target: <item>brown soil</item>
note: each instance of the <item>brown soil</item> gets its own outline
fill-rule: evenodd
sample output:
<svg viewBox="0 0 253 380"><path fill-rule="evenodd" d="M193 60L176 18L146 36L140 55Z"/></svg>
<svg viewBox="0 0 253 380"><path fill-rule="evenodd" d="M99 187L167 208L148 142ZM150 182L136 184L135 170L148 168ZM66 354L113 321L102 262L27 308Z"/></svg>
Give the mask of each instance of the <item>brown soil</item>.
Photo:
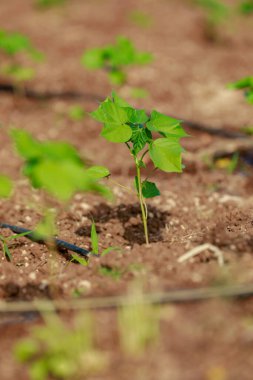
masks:
<svg viewBox="0 0 253 380"><path fill-rule="evenodd" d="M127 193L118 185L131 186L134 174L134 166L124 147L105 142L99 135L99 125L87 116L83 122L73 122L66 116L70 105L81 104L89 112L98 104L93 99L105 98L111 91L104 72L88 72L79 65L80 57L84 49L105 44L120 34L129 36L140 49L152 51L156 60L149 66L129 69L129 83L120 90L120 94L139 107L156 110L218 128L239 131L241 127L252 123L252 109L246 105L241 94L226 89L226 83L251 74L253 58L252 18L234 20L234 26L221 31L222 39L215 44L206 40L203 31L203 14L186 1L129 1L88 1L74 0L61 7L41 12L33 6L31 1L10 0L0 5L1 28L28 34L36 46L46 54L46 61L38 67L38 75L26 85L36 93L68 93L89 95L80 98L53 96L49 99L37 100L1 92L1 129L0 172L10 175L16 182L16 191L11 200L1 202L0 221L32 229L40 219L40 206L44 200L44 195L31 189L20 173L21 161L13 152L8 132L11 126L24 128L40 139L60 139L74 144L82 155L94 163L108 166L113 176L107 181L115 195L115 203L107 203L97 196L77 194L67 209L52 202L59 212L58 225L59 237L84 248L90 248L90 220L94 217L99 235L101 250L115 245L122 249L101 258L91 258L88 268L69 262L66 252L50 253L45 245L40 245L23 238L13 241L10 247L14 260L8 263L3 257L0 264L0 298L8 301L31 300L39 298L68 300L79 294L80 298L124 294L133 279L143 277L147 292L230 284L247 284L252 283L253 223L251 167L242 162L238 170L231 175L222 170L211 170L204 159L205 155L248 150L251 143L248 139L229 139L185 127L193 137L184 140L186 171L181 175L157 173L155 177L162 196L148 202L149 215L150 247L145 247L139 208L135 196ZM110 353L110 365L102 379L130 379L213 380L252 380L252 300L227 302L220 300L165 307L161 318L161 340L141 358L131 359L119 351L115 312L109 311L97 312L99 334L98 345ZM2 315L0 320L1 348L0 372L2 380L29 379L26 370L13 359L12 348L19 338L27 335L31 323L21 316ZM221 249L225 259L225 266L220 268L214 255L209 250L182 265L176 260L187 251L203 243L210 243ZM153 24L150 28L140 28L128 20L129 12L136 9L142 10L152 16ZM130 100L130 87L144 87L151 95L143 100ZM6 237L11 233L7 230L1 230Z"/></svg>

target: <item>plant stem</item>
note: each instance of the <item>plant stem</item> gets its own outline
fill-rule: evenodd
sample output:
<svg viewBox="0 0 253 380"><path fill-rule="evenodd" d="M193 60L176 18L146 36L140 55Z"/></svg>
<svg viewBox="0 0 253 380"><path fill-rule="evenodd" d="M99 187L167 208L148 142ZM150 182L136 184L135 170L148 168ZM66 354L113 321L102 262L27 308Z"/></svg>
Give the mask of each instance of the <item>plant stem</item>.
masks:
<svg viewBox="0 0 253 380"><path fill-rule="evenodd" d="M149 240L147 222L147 216L148 218L147 212L145 206L145 202L143 198L142 191L142 185L141 178L140 167L137 159L135 160L136 166L137 175L138 191L138 196L140 204L142 214L142 218L144 230L146 245L149 245Z"/></svg>

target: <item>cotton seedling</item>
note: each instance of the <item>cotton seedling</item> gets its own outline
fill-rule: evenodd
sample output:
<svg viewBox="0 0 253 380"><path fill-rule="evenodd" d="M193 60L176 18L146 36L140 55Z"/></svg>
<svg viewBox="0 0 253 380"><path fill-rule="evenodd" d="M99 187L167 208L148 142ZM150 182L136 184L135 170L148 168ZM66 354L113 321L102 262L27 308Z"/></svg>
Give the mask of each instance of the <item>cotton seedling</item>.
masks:
<svg viewBox="0 0 253 380"><path fill-rule="evenodd" d="M180 138L188 136L181 126L180 120L165 115L154 110L149 116L144 110L135 109L122 99L118 97L116 93L113 93L111 98L108 98L99 105L98 109L91 113L92 117L104 125L101 134L107 140L114 143L124 143L128 150L135 164L136 170L136 174L134 184L135 190L139 200L143 222L146 244L149 245L149 238L147 222L148 216L147 208L145 198L152 198L161 194L154 182L148 181L148 177L143 180L141 176L142 169L146 167L144 159L148 154L154 165L154 170L159 169L166 172L174 172L181 173L183 168L182 163L182 155L183 149L180 143Z"/></svg>
<svg viewBox="0 0 253 380"><path fill-rule="evenodd" d="M105 167L99 166L88 167L80 157L78 153L74 147L67 143L58 141L49 141L41 142L34 138L26 131L19 129L12 129L11 134L16 146L17 151L24 160L23 173L30 181L33 188L44 190L47 194L66 206L76 192L94 192L111 199L111 193L108 188L98 181L110 173ZM55 241L54 237L56 232L55 225L55 220L58 214L49 209L47 204L43 210L43 218L37 227L34 232L39 239L49 244L49 248L54 248Z"/></svg>
<svg viewBox="0 0 253 380"><path fill-rule="evenodd" d="M29 133L20 129L13 129L11 134L19 154L24 159L23 174L28 177L33 187L43 189L48 193L61 202L68 202L74 194L79 191L93 191L108 197L110 196L109 190L98 181L102 178L109 175L109 171L105 167L99 166L87 167L74 147L67 143L58 141L49 141L41 142L36 139Z"/></svg>
<svg viewBox="0 0 253 380"><path fill-rule="evenodd" d="M3 55L4 59L7 63L3 64L0 68L0 72L4 75L14 80L18 83L21 83L34 77L35 73L34 69L30 67L25 67L19 63L19 54L24 54L30 57L34 61L41 61L43 57L42 53L35 49L28 37L24 35L17 33L10 33L4 30L0 30L0 54ZM3 61L3 57L1 60Z"/></svg>
<svg viewBox="0 0 253 380"><path fill-rule="evenodd" d="M97 48L86 51L81 58L81 62L86 68L91 69L105 69L108 73L109 79L112 84L121 85L126 82L127 77L126 74L126 67L133 65L142 65L150 63L152 59L152 54L145 52L139 52L134 46L131 40L125 37L121 36L116 39L116 43L113 45L108 45L102 48Z"/></svg>
<svg viewBox="0 0 253 380"><path fill-rule="evenodd" d="M68 326L55 314L44 315L45 322L44 326L35 327L31 330L30 337L22 340L14 347L14 354L18 361L27 365L31 380L45 380L49 379L70 380L70 379L81 380L97 374L101 372L107 367L108 361L107 355L99 350L95 347L93 333L94 329L93 322L91 315L86 312L78 315L75 320L73 328Z"/></svg>
<svg viewBox="0 0 253 380"><path fill-rule="evenodd" d="M253 105L253 76L247 76L249 77L245 77L233 83L228 84L228 88L232 89L243 90L246 99L249 104Z"/></svg>

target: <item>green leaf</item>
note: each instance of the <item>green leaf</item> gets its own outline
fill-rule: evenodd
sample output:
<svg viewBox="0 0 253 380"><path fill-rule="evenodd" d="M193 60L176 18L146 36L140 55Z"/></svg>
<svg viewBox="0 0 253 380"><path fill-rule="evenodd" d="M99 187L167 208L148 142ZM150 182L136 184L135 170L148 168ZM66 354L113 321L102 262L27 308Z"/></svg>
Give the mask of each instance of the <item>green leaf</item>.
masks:
<svg viewBox="0 0 253 380"><path fill-rule="evenodd" d="M71 107L70 106L68 113L69 118L75 121L79 121L83 120L85 116L85 112L82 106L78 105L76 105Z"/></svg>
<svg viewBox="0 0 253 380"><path fill-rule="evenodd" d="M42 220L38 223L34 232L38 237L49 238L49 239L56 235L57 234L57 230L55 222L55 213L48 210Z"/></svg>
<svg viewBox="0 0 253 380"><path fill-rule="evenodd" d="M108 247L107 249L103 250L103 251L100 256L102 257L113 251L121 251L121 248L116 246L111 246L113 247Z"/></svg>
<svg viewBox="0 0 253 380"><path fill-rule="evenodd" d="M128 117L128 121L131 123L136 124L143 124L147 122L149 118L144 110L140 110L130 107L126 109Z"/></svg>
<svg viewBox="0 0 253 380"><path fill-rule="evenodd" d="M164 133L167 135L171 135L175 136L182 137L188 136L181 126L180 124L180 120L167 116L156 111L152 111L150 119L150 121L146 124L148 129L151 131L155 131Z"/></svg>
<svg viewBox="0 0 253 380"><path fill-rule="evenodd" d="M75 261L82 265L82 266L86 266L86 268L89 264L89 261L84 258L81 257L76 254L73 254L71 255L72 257L71 261Z"/></svg>
<svg viewBox="0 0 253 380"><path fill-rule="evenodd" d="M96 231L96 227L94 221L92 222L91 231L91 240L92 252L96 254L100 253L99 252L98 240L98 236Z"/></svg>
<svg viewBox="0 0 253 380"><path fill-rule="evenodd" d="M12 183L10 179L6 176L4 175L0 175L0 197L4 198L8 198L11 194L12 190Z"/></svg>
<svg viewBox="0 0 253 380"><path fill-rule="evenodd" d="M228 88L233 89L244 89L248 88L253 87L253 76L248 76L250 77L245 77L235 82L228 84Z"/></svg>
<svg viewBox="0 0 253 380"><path fill-rule="evenodd" d="M7 244L5 243L7 242L3 242L3 249L5 257L10 261L12 260L12 256Z"/></svg>
<svg viewBox="0 0 253 380"><path fill-rule="evenodd" d="M146 143L150 140L150 136L147 134L147 130L144 127L140 126L133 126L132 129L132 133L131 142L133 142L134 153L137 154L145 147Z"/></svg>
<svg viewBox="0 0 253 380"><path fill-rule="evenodd" d="M160 195L160 191L159 190L154 182L144 181L142 183L142 195L146 198L152 198Z"/></svg>
<svg viewBox="0 0 253 380"><path fill-rule="evenodd" d="M107 98L104 102L100 104L99 108L95 111L91 113L91 116L95 119L101 122L108 124L114 124L118 125L120 124L124 124L128 121L128 117L127 113L125 109L114 102L111 99Z"/></svg>
<svg viewBox="0 0 253 380"><path fill-rule="evenodd" d="M249 104L253 104L253 87L251 90L247 91L245 95L247 100Z"/></svg>
<svg viewBox="0 0 253 380"><path fill-rule="evenodd" d="M131 127L125 124L126 125L115 125L111 124L113 125L105 125L101 133L102 136L108 140L108 141L117 143L126 142L130 139L132 135L132 131Z"/></svg>
<svg viewBox="0 0 253 380"><path fill-rule="evenodd" d="M92 166L86 170L86 172L92 179L96 180L101 179L110 175L110 174L109 170L105 167L101 166Z"/></svg>
<svg viewBox="0 0 253 380"><path fill-rule="evenodd" d="M182 164L181 160L182 160L181 154L183 150L178 141L178 139L166 138L159 138L153 142L150 146L149 150L150 156L155 166L162 170L166 172L182 172Z"/></svg>
<svg viewBox="0 0 253 380"><path fill-rule="evenodd" d="M103 49L99 48L94 48L96 49L92 49L84 53L81 59L81 64L89 69L98 69L103 67L104 65L105 60L104 57Z"/></svg>

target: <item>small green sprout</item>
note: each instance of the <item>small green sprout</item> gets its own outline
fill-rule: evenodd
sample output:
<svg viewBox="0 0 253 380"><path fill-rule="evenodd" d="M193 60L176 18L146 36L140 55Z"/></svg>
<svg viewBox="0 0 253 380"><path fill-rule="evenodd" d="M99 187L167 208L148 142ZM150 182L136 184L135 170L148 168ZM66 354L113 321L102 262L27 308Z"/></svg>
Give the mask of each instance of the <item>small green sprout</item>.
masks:
<svg viewBox="0 0 253 380"><path fill-rule="evenodd" d="M8 62L7 64L3 64L0 68L0 72L18 82L23 82L33 78L35 73L34 69L29 67L24 67L18 62L18 58L19 54L25 54L29 56L34 61L42 61L43 57L42 53L35 49L32 44L28 37L18 33L10 33L4 30L0 30L0 52L4 53L5 57Z"/></svg>
<svg viewBox="0 0 253 380"><path fill-rule="evenodd" d="M121 85L126 82L126 77L125 68L128 66L137 64L138 65L142 65L150 63L152 59L152 54L145 52L140 52L136 50L132 42L126 37L121 36L117 38L115 45L108 45L103 48L97 48L86 51L83 55L81 59L82 64L89 69L105 69L108 73L109 79L112 84Z"/></svg>
<svg viewBox="0 0 253 380"><path fill-rule="evenodd" d="M12 255L9 248L9 242L13 240L24 236L30 233L28 232L24 232L19 234L14 234L8 237L4 237L4 236L0 234L0 244L1 244L4 256L8 261L11 261L12 259Z"/></svg>
<svg viewBox="0 0 253 380"><path fill-rule="evenodd" d="M13 129L11 134L16 146L18 153L22 156L25 161L23 168L24 175L28 177L33 187L43 189L60 201L67 202L77 191L92 191L97 192L105 196L110 197L110 192L106 187L98 182L99 179L109 175L109 171L105 167L97 166L87 168L74 147L69 144L64 142L52 141L41 142L32 137L29 132L19 129Z"/></svg>
<svg viewBox="0 0 253 380"><path fill-rule="evenodd" d="M253 105L253 76L247 76L249 77L245 77L233 83L228 84L228 88L233 89L244 90L244 94L246 99L248 103Z"/></svg>
<svg viewBox="0 0 253 380"><path fill-rule="evenodd" d="M182 155L183 149L180 144L180 138L188 136L181 126L180 120L167 116L154 110L151 115L147 115L145 111L133 108L126 102L113 93L112 98L108 98L90 115L96 120L104 124L101 134L106 140L115 143L124 143L133 159L136 167L136 174L134 186L140 205L146 243L148 245L149 241L147 221L148 217L147 207L145 202L145 198L152 198L161 194L154 182L147 181L149 177L143 180L141 177L141 170L146 167L144 160L148 153L154 165L154 170L159 169L166 172L174 172L181 173L183 168L182 163ZM156 135L161 135L157 139Z"/></svg>
<svg viewBox="0 0 253 380"><path fill-rule="evenodd" d="M91 228L91 246L92 250L91 252L102 257L113 251L119 251L120 249L119 247L113 246L109 247L105 249L100 253L99 250L99 244L98 235L96 230L96 226L93 220Z"/></svg>
<svg viewBox="0 0 253 380"><path fill-rule="evenodd" d="M72 379L81 380L100 373L107 367L108 361L107 355L103 353L95 347L93 333L94 329L91 315L87 313L81 314L75 319L73 328L66 326L56 314L47 315L43 316L46 322L44 326L35 327L31 330L30 337L22 340L14 347L14 353L17 360L28 365L31 380L45 380L52 378L62 380L68 380Z"/></svg>

